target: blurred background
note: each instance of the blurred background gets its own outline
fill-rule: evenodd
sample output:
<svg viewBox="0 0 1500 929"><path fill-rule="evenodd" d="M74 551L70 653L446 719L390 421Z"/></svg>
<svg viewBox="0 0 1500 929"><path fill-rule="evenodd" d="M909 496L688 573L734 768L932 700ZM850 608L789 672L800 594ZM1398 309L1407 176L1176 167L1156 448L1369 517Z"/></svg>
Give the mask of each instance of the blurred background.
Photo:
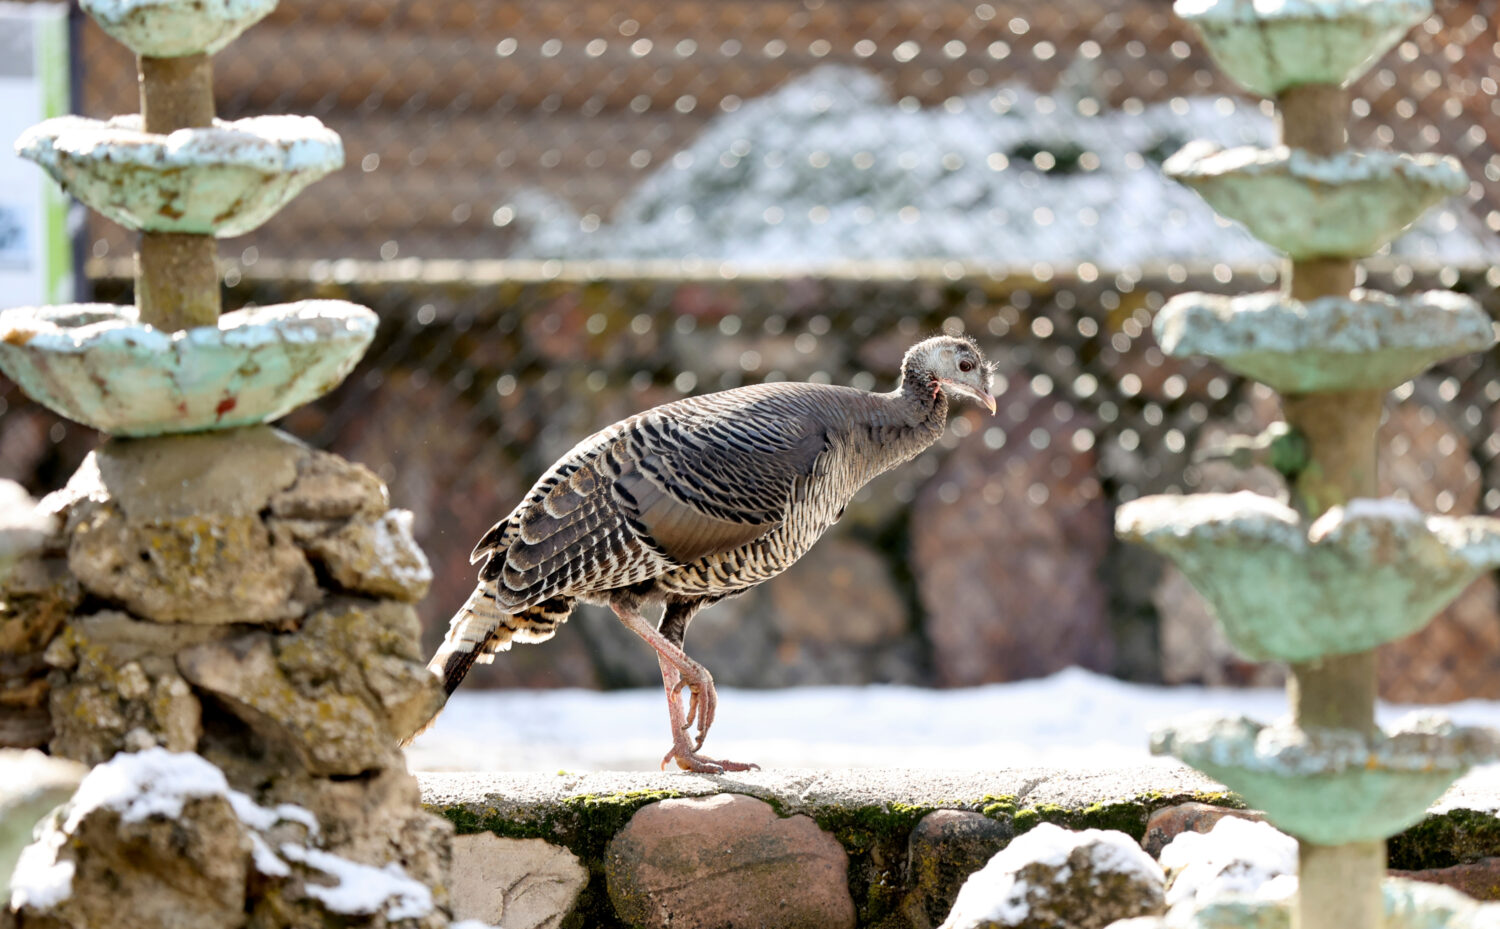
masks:
<svg viewBox="0 0 1500 929"><path fill-rule="evenodd" d="M1153 311L1180 290L1243 292L1275 286L1279 259L1159 174L1160 163L1190 138L1237 144L1274 140L1270 106L1231 87L1163 0L1057 0L1047 3L886 0L526 0L289 0L215 58L219 115L314 114L343 136L348 162L252 235L221 241L226 307L335 296L371 306L383 319L377 342L342 388L282 421L284 430L374 468L415 523L438 580L421 607L430 647L474 584L469 549L561 451L616 418L686 394L781 378L888 388L908 344L939 329L971 332L999 364L997 417L963 411L938 449L867 487L829 537L782 578L699 616L687 647L729 687L889 682L949 688L1038 677L1073 665L1141 683L1276 684L1279 669L1237 661L1187 582L1155 556L1113 540L1113 507L1143 493L1278 487L1274 473L1194 463L1195 453L1279 418L1274 396L1207 363L1166 360L1149 334ZM1459 157L1474 183L1365 267L1369 285L1399 292L1436 287L1462 290L1499 312L1500 72L1494 4L1437 0L1436 13L1354 87L1354 144ZM1445 365L1394 393L1383 435L1383 488L1435 513L1500 510L1500 360L1493 352ZM1401 703L1500 697L1500 588L1487 576L1426 630L1382 652L1382 694ZM656 658L605 612L583 610L547 645L517 649L472 675L468 687L659 687ZM65 481L98 437L37 407L0 378L0 473L42 494ZM138 109L133 57L72 11L74 111L101 118ZM132 236L98 215L79 216L81 296L129 303Z"/></svg>

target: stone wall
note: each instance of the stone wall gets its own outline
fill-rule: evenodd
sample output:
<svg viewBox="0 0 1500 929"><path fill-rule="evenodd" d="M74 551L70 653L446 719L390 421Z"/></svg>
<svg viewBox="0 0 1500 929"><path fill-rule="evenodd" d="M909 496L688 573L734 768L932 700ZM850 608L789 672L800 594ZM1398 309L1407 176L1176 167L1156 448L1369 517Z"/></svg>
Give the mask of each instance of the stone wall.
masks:
<svg viewBox="0 0 1500 929"><path fill-rule="evenodd" d="M555 457L589 432L630 413L686 394L781 377L887 388L907 344L942 327L970 331L999 364L997 417L968 408L955 418L939 447L867 487L826 541L782 579L704 612L694 623L687 645L726 685L755 686L893 681L951 686L1033 677L1074 663L1135 679L1234 684L1274 681L1278 670L1244 664L1224 646L1196 594L1154 556L1112 539L1114 505L1143 493L1240 487L1276 492L1275 473L1191 461L1230 434L1256 431L1279 415L1272 397L1206 363L1164 360L1148 329L1152 311L1177 290L1238 291L1270 286L1266 280L1211 268L1064 277L1040 266L1030 275L994 275L953 263L863 266L816 278L733 276L706 269L495 263L316 263L272 268L267 279L232 276L225 304L271 303L287 293L346 298L375 307L383 319L375 347L341 389L283 421L287 431L373 468L390 486L391 500L415 513L415 533L437 576L420 608L429 649L473 584L470 547ZM1500 505L1491 405L1500 394L1500 369L1490 355L1445 365L1395 395L1386 429L1385 485L1435 512L1488 512ZM1486 577L1427 631L1388 648L1382 664L1385 694L1405 701L1500 695L1496 585ZM545 647L515 649L472 675L470 686L655 686L655 657L607 613L584 609ZM26 403L12 387L0 384L0 472L39 492L58 487L95 438ZM1393 290L1456 285L1500 306L1485 280L1379 271L1372 282ZM104 280L98 298L129 301L128 284Z"/></svg>
<svg viewBox="0 0 1500 929"><path fill-rule="evenodd" d="M521 929L538 927L795 926L931 929L944 921L964 880L1015 838L1042 823L1122 831L1154 856L1183 830L1204 832L1225 815L1256 817L1233 795L1194 771L1154 767L1089 773L1026 769L981 773L884 771L754 773L725 778L678 774L420 774L425 806L456 825L452 887L455 914ZM1391 839L1389 863L1405 876L1454 885L1481 899L1497 899L1493 878L1500 849L1500 820L1493 815L1493 783L1459 783L1422 822Z"/></svg>

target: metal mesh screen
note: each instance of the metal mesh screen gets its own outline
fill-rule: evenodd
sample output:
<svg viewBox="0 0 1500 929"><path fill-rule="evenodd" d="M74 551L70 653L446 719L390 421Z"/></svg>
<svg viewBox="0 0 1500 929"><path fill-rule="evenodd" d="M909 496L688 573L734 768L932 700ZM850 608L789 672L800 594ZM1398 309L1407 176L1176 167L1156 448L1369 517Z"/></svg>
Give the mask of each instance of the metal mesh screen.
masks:
<svg viewBox="0 0 1500 929"><path fill-rule="evenodd" d="M644 407L689 393L782 377L884 387L913 337L942 328L970 331L1001 361L1000 415L961 417L935 453L869 487L837 532L889 564L902 619L879 642L778 627L792 593L708 612L695 626L696 649L723 682L755 685L877 680L965 683L1050 670L1046 652L1136 677L1237 683L1258 678L1192 625L1159 561L1107 540L1111 504L1143 493L1264 483L1268 478L1191 465L1192 454L1230 431L1255 431L1277 416L1271 396L1208 363L1166 360L1150 336L1150 316L1171 294L1193 288L1235 293L1273 286L1277 263L1244 249L1221 258L1193 252L1194 226L1170 203L1148 223L1180 230L1110 228L1136 208L1128 198L1115 214L1082 199L1088 178L1155 179L1161 159L1217 113L1237 132L1267 133L1267 109L1230 86L1165 2L952 3L851 0L644 3L289 0L216 58L216 93L222 118L284 112L314 114L344 136L348 162L253 234L221 243L228 306L335 295L374 307L384 320L376 345L343 387L284 422L289 431L369 465L391 483L394 503L412 508L438 582L422 608L432 635L473 584L468 547L554 457L587 432ZM1440 2L1438 12L1354 86L1354 144L1457 155L1474 183L1406 245L1368 262L1369 284L1387 289L1460 288L1497 311L1494 229L1500 228L1496 28L1482 4ZM1101 590L1100 633L1112 644L1083 654L1053 642L969 670L946 652L926 587L918 519L1023 523L1016 545L1091 554L1081 581ZM1494 353L1449 363L1395 393L1387 430L1386 483L1436 513L1500 509L1494 413L1500 374ZM1499 694L1500 611L1492 583L1386 659L1386 693L1409 700ZM491 684L650 684L656 664L607 618L584 613L547 649L519 649L486 673ZM59 486L97 438L29 404L8 382L0 382L0 472L40 491ZM1001 148L952 150L901 135L803 144L843 107L931 121L934 133L1014 115L1030 121ZM82 110L93 117L135 110L134 61L89 22L81 28ZM86 241L99 299L128 300L129 234L91 216ZM1017 559L994 568L988 603L1033 598L1038 614L1074 609L1035 590L1076 584ZM973 220L965 238L901 238L903 254L880 255L881 231L933 220L924 190L947 189L935 226ZM985 228L1038 246L1016 262L985 250ZM828 95L829 104L802 123L788 86ZM783 113L762 103L780 93L788 105L784 135L741 137L739 127L777 128ZM880 178L869 201L851 199L848 176L870 169ZM1117 151L1106 146L1138 119L1159 127ZM841 240L865 242L850 265L831 260ZM1097 507L1086 532L1056 514ZM1150 260L1110 258L1135 237ZM697 229L718 236L727 254L696 246ZM756 246L748 260L719 264L742 240ZM882 186L914 189L910 203L878 197ZM796 225L819 267L797 262ZM1025 211L1006 207L1025 190L1042 191ZM734 214L716 227L703 215L713 203ZM687 237L670 225L685 205ZM989 188L986 171L1014 187Z"/></svg>

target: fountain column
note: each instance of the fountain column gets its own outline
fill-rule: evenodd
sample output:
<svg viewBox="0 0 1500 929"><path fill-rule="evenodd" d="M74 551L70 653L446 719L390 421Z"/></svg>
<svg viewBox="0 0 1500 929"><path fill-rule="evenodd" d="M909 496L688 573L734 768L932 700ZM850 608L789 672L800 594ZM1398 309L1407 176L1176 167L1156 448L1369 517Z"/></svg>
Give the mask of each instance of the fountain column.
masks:
<svg viewBox="0 0 1500 929"><path fill-rule="evenodd" d="M1428 517L1403 500L1377 500L1377 434L1386 393L1440 360L1488 348L1495 341L1489 317L1468 298L1440 291L1401 297L1354 289L1358 259L1382 247L1440 199L1465 191L1468 181L1454 159L1347 149L1348 84L1432 11L1428 0L1297 0L1268 4L1223 0L1178 0L1174 9L1197 28L1221 67L1241 85L1278 102L1280 145L1219 150L1193 143L1167 161L1165 170L1288 257L1281 291L1230 298L1194 293L1171 299L1154 322L1159 344L1173 356L1205 355L1280 392L1285 425L1306 452L1287 475L1292 505L1246 493L1144 498L1119 509L1118 532L1169 555L1213 605L1231 643L1248 658L1289 663L1291 719L1267 726L1244 718L1186 722L1153 735L1153 750L1174 755L1232 787L1300 842L1300 884L1291 922L1300 929L1375 929L1384 921L1385 838L1420 819L1428 806L1468 767L1497 757L1495 734L1430 717L1407 721L1388 733L1375 725L1375 647L1417 631L1479 574L1500 565L1500 520Z"/></svg>

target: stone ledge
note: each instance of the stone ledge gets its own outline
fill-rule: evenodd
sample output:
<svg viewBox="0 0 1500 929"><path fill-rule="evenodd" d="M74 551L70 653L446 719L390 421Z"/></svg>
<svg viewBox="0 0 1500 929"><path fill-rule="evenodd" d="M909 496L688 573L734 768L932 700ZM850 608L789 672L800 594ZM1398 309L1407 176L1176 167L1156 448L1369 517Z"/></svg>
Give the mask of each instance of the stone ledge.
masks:
<svg viewBox="0 0 1500 929"><path fill-rule="evenodd" d="M675 772L521 773L418 773L426 807L453 820L461 833L503 828L526 831L575 816L582 810L618 806L635 808L658 799L737 793L764 799L784 815L805 813L817 820L864 810L911 814L942 808L967 809L1011 817L1035 810L1040 818L1065 814L1095 818L1120 805L1141 809L1140 830L1152 809L1191 799L1239 806L1219 783L1185 768L1145 765L1103 772L1056 769L1012 769L983 772L953 772L919 769L852 769L837 771L786 769L717 776Z"/></svg>
<svg viewBox="0 0 1500 929"><path fill-rule="evenodd" d="M661 800L737 793L761 799L783 816L806 814L840 843L849 856L848 884L861 926L923 926L911 906L915 883L908 861L909 838L920 819L936 809L968 810L992 819L1012 836L1046 821L1073 828L1118 829L1141 841L1151 813L1189 800L1236 808L1244 804L1215 781L1182 767L1146 765L1102 772L1057 769L1017 769L960 773L914 769L780 770L718 776L683 773L419 773L425 808L452 821L459 834L491 833L511 839L540 839L568 849L588 871L588 881L569 917L556 925L621 926L612 908L604 875L606 848L640 808ZM1500 854L1500 771L1472 775L1453 788L1421 823L1391 840L1391 866L1410 870L1442 868Z"/></svg>

